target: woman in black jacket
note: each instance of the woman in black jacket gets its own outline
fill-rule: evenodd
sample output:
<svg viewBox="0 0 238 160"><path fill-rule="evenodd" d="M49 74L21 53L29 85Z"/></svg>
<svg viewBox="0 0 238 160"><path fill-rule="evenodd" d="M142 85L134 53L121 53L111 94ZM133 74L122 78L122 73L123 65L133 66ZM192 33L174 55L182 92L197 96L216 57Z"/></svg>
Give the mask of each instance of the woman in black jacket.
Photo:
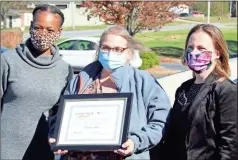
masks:
<svg viewBox="0 0 238 160"><path fill-rule="evenodd" d="M230 68L228 63L229 59L226 43L220 30L215 26L208 24L200 24L191 29L187 37L185 47L186 52L183 58L183 63L189 67L194 72L194 78L191 79L183 83L176 91L174 107L171 111L165 132L161 148L160 157L161 159L170 160L229 160L237 159L237 105L237 86L228 78L230 74Z"/></svg>

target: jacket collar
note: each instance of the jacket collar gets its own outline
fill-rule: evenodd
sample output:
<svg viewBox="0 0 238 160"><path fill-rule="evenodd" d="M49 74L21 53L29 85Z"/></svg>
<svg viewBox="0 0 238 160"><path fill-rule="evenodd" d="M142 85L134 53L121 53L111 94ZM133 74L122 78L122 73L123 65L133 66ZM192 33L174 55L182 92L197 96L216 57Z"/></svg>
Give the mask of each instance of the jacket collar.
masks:
<svg viewBox="0 0 238 160"><path fill-rule="evenodd" d="M209 76L205 79L204 84L204 86L208 86L212 84L217 80L218 80L218 76L213 73L209 74ZM185 87L190 86L194 83L195 79L196 78L193 78L187 81L182 84L182 88Z"/></svg>
<svg viewBox="0 0 238 160"><path fill-rule="evenodd" d="M120 91L122 88L124 84L125 86L125 83L128 83L130 78L130 74L132 67L128 64L125 65L119 68L112 72L111 76L114 81L119 89Z"/></svg>
<svg viewBox="0 0 238 160"><path fill-rule="evenodd" d="M209 74L210 75L206 78L205 83L206 85L210 85L217 81L218 80L218 76L213 73Z"/></svg>
<svg viewBox="0 0 238 160"><path fill-rule="evenodd" d="M43 69L51 68L55 66L60 59L61 61L61 57L60 57L58 48L55 45L51 46L51 56L47 56L43 54L38 54L36 50L33 46L30 39L26 40L25 44L21 44L17 46L16 51L21 58L30 65L36 68Z"/></svg>
<svg viewBox="0 0 238 160"><path fill-rule="evenodd" d="M204 102L204 98L208 95L216 81L217 79L218 81L218 76L217 76L213 73L211 73L207 78L205 81L204 85L201 88L197 94L196 97L193 102L189 110L188 119L190 123L190 128L193 124L194 126L194 122L193 120L195 116L199 106L204 105L203 102ZM195 81L195 78L194 79Z"/></svg>
<svg viewBox="0 0 238 160"><path fill-rule="evenodd" d="M103 68L100 62L99 61L95 61L84 68L83 71L81 71L79 75L82 82L79 84L84 85L79 87L81 88L83 92L93 80L95 80L98 75L102 73L101 72ZM117 69L111 73L111 76L112 78L119 90L120 92L128 83L129 85L130 74L132 74L132 67L128 64L125 65Z"/></svg>

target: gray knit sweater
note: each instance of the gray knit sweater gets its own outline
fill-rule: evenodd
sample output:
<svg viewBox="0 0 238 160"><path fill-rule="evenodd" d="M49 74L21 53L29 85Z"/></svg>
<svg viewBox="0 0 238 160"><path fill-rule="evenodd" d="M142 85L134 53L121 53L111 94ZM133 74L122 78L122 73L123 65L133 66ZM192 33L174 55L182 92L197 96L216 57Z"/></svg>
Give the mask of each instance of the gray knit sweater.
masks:
<svg viewBox="0 0 238 160"><path fill-rule="evenodd" d="M51 49L53 54L50 56L41 55L35 58L32 53L34 53L30 40L27 40L26 44L19 45L16 49L5 52L1 57L1 76L2 80L1 87L1 130L1 151L0 155L1 159L22 159L32 140L36 130L37 125L42 113L45 113L55 105L64 89L71 76L72 72L71 67L60 58L57 47L53 46ZM37 150L40 155L41 153L41 147L45 146L38 146Z"/></svg>

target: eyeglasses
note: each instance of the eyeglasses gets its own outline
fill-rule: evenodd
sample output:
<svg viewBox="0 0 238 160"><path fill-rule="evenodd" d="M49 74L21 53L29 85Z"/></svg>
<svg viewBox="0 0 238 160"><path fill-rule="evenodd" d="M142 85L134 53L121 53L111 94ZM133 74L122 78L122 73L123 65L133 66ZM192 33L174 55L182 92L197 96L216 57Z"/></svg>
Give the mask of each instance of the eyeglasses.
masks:
<svg viewBox="0 0 238 160"><path fill-rule="evenodd" d="M112 48L108 46L104 45L103 44L100 48L103 52L108 53L111 51L112 51L118 54L122 54L127 48L128 50L128 47L125 48L121 47L116 47Z"/></svg>

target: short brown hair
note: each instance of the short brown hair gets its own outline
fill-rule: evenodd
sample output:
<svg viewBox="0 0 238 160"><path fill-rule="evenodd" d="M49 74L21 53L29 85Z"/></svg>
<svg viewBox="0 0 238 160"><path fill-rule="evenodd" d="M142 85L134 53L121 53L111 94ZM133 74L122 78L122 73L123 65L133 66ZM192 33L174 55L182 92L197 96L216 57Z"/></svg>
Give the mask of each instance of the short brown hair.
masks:
<svg viewBox="0 0 238 160"><path fill-rule="evenodd" d="M213 69L213 73L217 75L221 78L225 78L228 79L230 75L229 57L227 45L226 41L225 41L222 33L216 26L209 24L198 24L190 30L186 39L185 48L185 52L187 49L188 42L190 37L193 33L202 31L206 33L212 38L214 46L214 48L218 51L219 59L217 59L217 63L214 70ZM185 55L183 55L182 59L182 63L185 64Z"/></svg>

